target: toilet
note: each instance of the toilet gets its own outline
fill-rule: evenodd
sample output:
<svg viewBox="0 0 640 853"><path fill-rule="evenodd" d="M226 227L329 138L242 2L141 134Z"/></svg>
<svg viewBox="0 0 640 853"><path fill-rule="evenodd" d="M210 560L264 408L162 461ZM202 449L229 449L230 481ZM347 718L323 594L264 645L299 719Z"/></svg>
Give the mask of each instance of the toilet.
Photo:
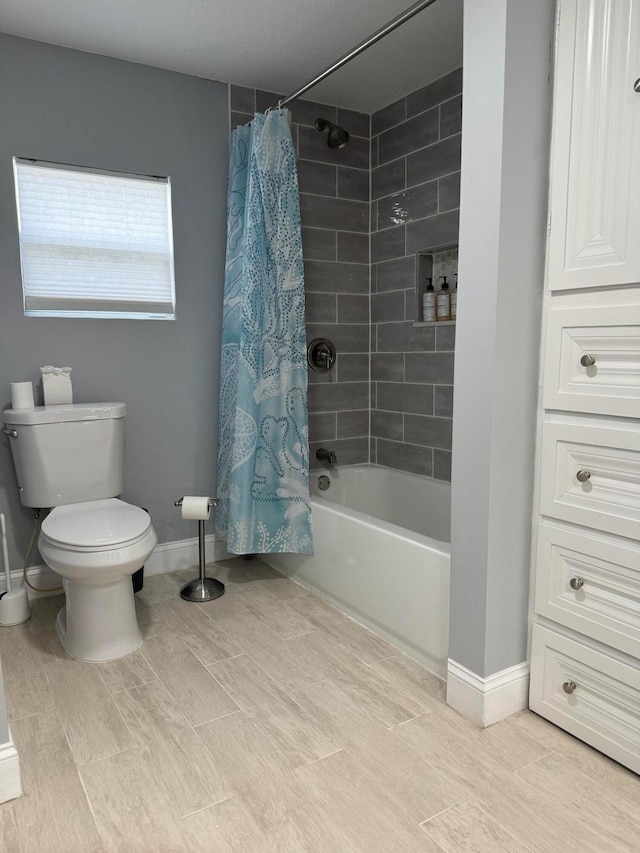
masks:
<svg viewBox="0 0 640 853"><path fill-rule="evenodd" d="M143 565L154 549L157 538L147 511L117 499L123 484L125 403L117 402L36 407L32 409L7 409L2 414L10 442L22 505L34 508L51 508L41 527L38 546L43 559L52 570L61 576L67 602L57 616L57 629L64 649L71 656L83 661L98 662L121 658L139 647L143 641L136 617L131 575Z"/></svg>

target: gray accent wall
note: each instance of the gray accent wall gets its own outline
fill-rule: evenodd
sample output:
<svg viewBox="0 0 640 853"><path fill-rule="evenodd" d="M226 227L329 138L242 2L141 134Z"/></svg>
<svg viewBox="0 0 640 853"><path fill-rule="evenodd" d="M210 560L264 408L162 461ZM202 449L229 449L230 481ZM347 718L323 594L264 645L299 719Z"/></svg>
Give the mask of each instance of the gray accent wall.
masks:
<svg viewBox="0 0 640 853"><path fill-rule="evenodd" d="M314 452L323 445L335 450L340 464L355 464L369 461L369 314L370 310L369 255L369 115L300 99L291 105L292 133L297 152L305 275L307 338L327 337L333 341L338 353L336 363L328 374L309 371L309 392L310 462L312 467L320 467ZM250 121L255 110L260 112L276 104L281 95L232 85L230 95L231 127ZM332 150L327 145L327 132L321 133L312 126L320 116L349 130L352 138L343 149Z"/></svg>
<svg viewBox="0 0 640 853"><path fill-rule="evenodd" d="M462 69L458 69L372 114L371 231L372 290L371 299L371 407L371 460L379 464L449 481L451 476L452 411L455 325L415 326L423 318L416 310L416 252L458 243L462 89Z"/></svg>
<svg viewBox="0 0 640 853"><path fill-rule="evenodd" d="M10 381L38 381L42 364L71 365L75 401L122 400L128 404L124 499L149 509L161 543L195 536L194 525L183 522L171 502L184 494L214 494L221 313L224 267L228 154L228 87L224 84L5 35L0 35L0 408L10 405ZM13 155L115 170L171 176L177 301L177 321L24 317L23 313L12 161ZM8 440L0 435L0 508L8 517L12 568L19 569L32 527L32 513L19 502ZM35 551L31 563L40 562Z"/></svg>

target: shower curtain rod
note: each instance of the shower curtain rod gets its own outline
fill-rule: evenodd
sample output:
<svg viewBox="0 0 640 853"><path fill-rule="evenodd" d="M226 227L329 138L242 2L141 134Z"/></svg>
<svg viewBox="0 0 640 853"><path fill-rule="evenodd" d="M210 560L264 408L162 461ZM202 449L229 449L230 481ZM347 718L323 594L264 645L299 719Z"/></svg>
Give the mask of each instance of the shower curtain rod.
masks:
<svg viewBox="0 0 640 853"><path fill-rule="evenodd" d="M363 41L296 91L278 102L277 106L280 108L299 98L307 91L384 37L427 7L433 4L437 0L420 0Z"/></svg>

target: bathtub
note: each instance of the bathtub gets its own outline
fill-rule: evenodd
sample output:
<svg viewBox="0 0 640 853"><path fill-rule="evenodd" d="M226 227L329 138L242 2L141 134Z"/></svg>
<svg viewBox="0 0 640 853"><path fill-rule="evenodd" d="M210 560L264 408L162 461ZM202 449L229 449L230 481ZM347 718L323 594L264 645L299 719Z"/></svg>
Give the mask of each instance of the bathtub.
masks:
<svg viewBox="0 0 640 853"><path fill-rule="evenodd" d="M313 470L310 479L315 547L314 556L275 554L262 556L274 568L322 595L342 610L404 651L441 677L445 677L448 652L450 561L450 484L373 465ZM329 477L330 487L323 492L318 485L320 476Z"/></svg>

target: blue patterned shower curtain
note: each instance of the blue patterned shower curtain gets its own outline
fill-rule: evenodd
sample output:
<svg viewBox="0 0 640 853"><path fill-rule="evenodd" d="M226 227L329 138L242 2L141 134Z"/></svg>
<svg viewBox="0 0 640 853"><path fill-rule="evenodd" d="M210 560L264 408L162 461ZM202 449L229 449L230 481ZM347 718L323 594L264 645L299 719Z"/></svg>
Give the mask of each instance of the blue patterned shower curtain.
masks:
<svg viewBox="0 0 640 853"><path fill-rule="evenodd" d="M238 127L232 134L228 196L227 248L223 314L222 352L219 405L218 507L216 513L216 533L227 540L227 549L236 554L286 552L313 553L309 485L307 386L304 286L299 198L295 155L286 110L274 110L265 115L256 114L250 126Z"/></svg>

